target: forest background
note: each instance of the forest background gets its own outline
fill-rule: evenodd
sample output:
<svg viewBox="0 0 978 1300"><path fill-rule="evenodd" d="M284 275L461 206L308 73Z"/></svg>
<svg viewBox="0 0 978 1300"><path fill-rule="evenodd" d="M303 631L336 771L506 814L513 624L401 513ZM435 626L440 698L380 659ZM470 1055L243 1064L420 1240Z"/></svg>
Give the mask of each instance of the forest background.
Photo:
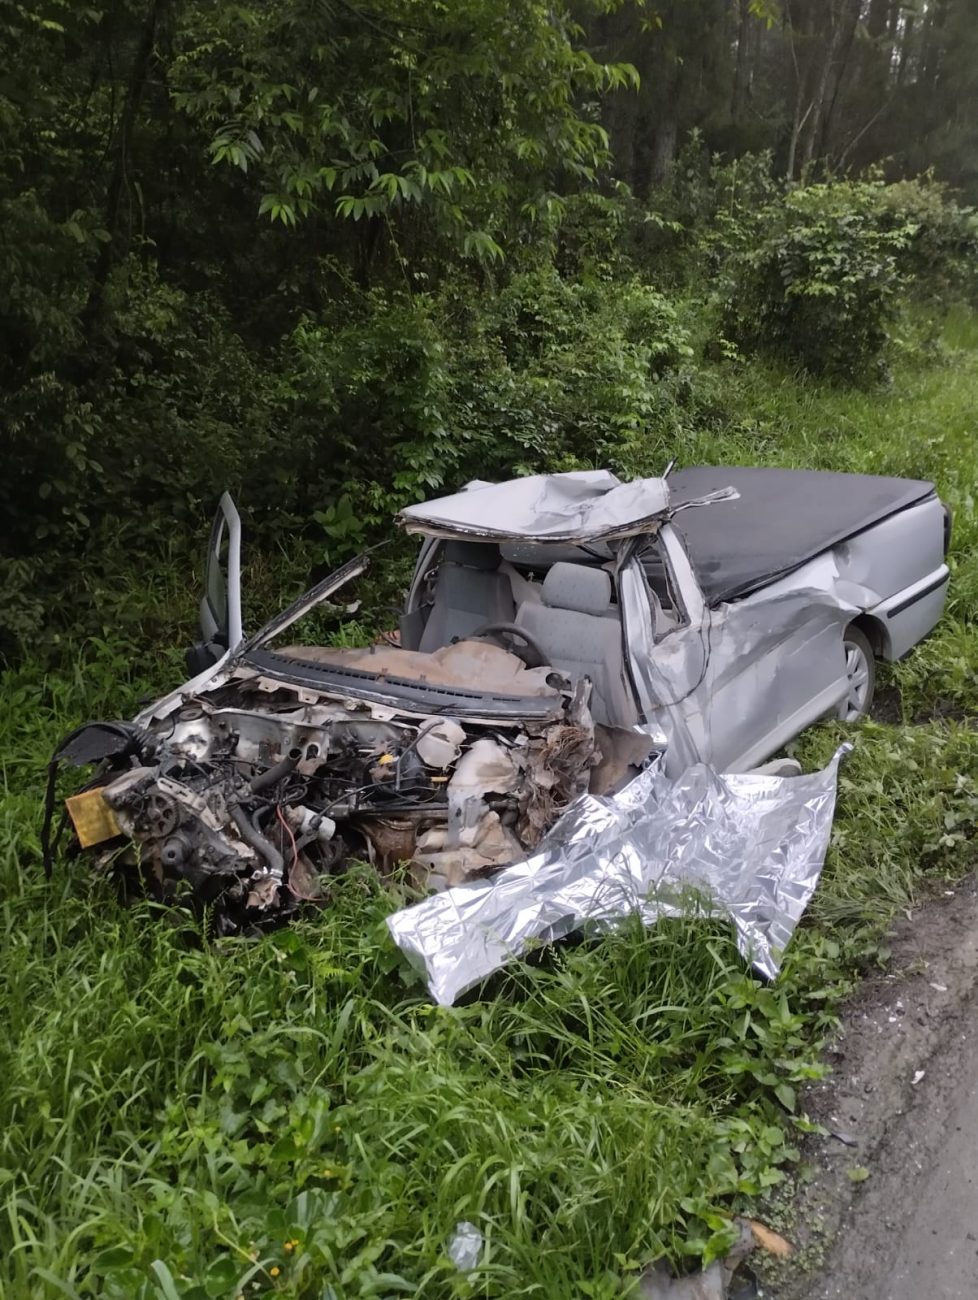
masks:
<svg viewBox="0 0 978 1300"><path fill-rule="evenodd" d="M892 341L918 347L895 323L910 299L929 318L972 291L978 188L978 2L974 0L582 0L581 4L311 0L235 4L203 0L1 0L0 29L8 55L0 81L0 396L4 470L0 480L0 656L58 653L64 634L158 634L130 579L189 581L218 492L230 487L245 514L253 561L286 549L289 577L383 537L400 505L476 477L596 464L645 473L685 454L684 435L726 428L741 418L726 396L748 357L769 355L843 383L878 383L893 360Z"/></svg>

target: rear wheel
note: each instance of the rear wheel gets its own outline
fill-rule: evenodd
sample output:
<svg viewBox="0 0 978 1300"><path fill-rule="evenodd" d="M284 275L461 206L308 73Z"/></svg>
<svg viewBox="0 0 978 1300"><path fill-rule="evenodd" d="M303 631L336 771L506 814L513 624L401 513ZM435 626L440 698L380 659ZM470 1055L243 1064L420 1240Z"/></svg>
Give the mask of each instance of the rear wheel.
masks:
<svg viewBox="0 0 978 1300"><path fill-rule="evenodd" d="M840 704L837 716L839 720L856 723L868 715L874 699L876 673L875 657L872 646L866 634L854 624L848 627L844 633L843 644L848 685L848 695Z"/></svg>

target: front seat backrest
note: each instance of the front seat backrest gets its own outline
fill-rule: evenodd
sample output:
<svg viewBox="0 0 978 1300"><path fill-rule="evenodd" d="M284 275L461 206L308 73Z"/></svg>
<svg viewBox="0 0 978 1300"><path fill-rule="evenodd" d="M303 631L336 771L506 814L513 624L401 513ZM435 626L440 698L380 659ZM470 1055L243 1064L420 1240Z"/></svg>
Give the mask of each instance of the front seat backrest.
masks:
<svg viewBox="0 0 978 1300"><path fill-rule="evenodd" d="M559 561L550 568L543 583L541 603L522 603L516 620L537 642L552 667L574 680L587 676L592 682L591 711L595 721L608 725L627 726L635 721L636 711L632 697L625 684L621 621L617 611L611 604L612 586L607 570Z"/></svg>
<svg viewBox="0 0 978 1300"><path fill-rule="evenodd" d="M511 584L505 574L499 572L500 554L496 544L452 541L445 544L436 580L432 607L418 647L421 652L429 652L469 636L484 624L513 622L515 610Z"/></svg>

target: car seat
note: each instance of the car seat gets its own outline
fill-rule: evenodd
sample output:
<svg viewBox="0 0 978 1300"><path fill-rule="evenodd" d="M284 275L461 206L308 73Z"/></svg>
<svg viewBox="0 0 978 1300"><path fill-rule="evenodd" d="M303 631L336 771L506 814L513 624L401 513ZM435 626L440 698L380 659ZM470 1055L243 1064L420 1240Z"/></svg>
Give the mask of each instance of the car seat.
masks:
<svg viewBox="0 0 978 1300"><path fill-rule="evenodd" d="M514 620L515 607L510 580L499 569L501 559L498 546L487 543L451 541L445 544L435 583L433 602L418 648L423 652L429 652L469 636L485 623L510 623Z"/></svg>
<svg viewBox="0 0 978 1300"><path fill-rule="evenodd" d="M522 603L515 621L532 636L553 668L575 680L587 676L592 682L591 712L596 722L625 727L635 721L636 709L633 697L626 684L620 616L611 602L612 582L607 570L559 561L549 569L542 585L542 600L538 603Z"/></svg>

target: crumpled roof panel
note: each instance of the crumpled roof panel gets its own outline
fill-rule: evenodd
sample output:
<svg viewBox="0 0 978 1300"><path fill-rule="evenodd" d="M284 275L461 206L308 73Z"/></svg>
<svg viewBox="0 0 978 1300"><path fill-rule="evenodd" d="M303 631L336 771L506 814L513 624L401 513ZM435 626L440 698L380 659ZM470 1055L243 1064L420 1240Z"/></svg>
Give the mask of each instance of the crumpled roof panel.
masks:
<svg viewBox="0 0 978 1300"><path fill-rule="evenodd" d="M458 493L407 507L398 514L398 521L408 532L448 538L467 537L490 541L535 540L543 542L574 543L623 538L648 532L671 513L669 483L663 478L642 478L623 483L610 471L596 470L527 476L496 484L474 482ZM700 503L686 500L683 507Z"/></svg>

